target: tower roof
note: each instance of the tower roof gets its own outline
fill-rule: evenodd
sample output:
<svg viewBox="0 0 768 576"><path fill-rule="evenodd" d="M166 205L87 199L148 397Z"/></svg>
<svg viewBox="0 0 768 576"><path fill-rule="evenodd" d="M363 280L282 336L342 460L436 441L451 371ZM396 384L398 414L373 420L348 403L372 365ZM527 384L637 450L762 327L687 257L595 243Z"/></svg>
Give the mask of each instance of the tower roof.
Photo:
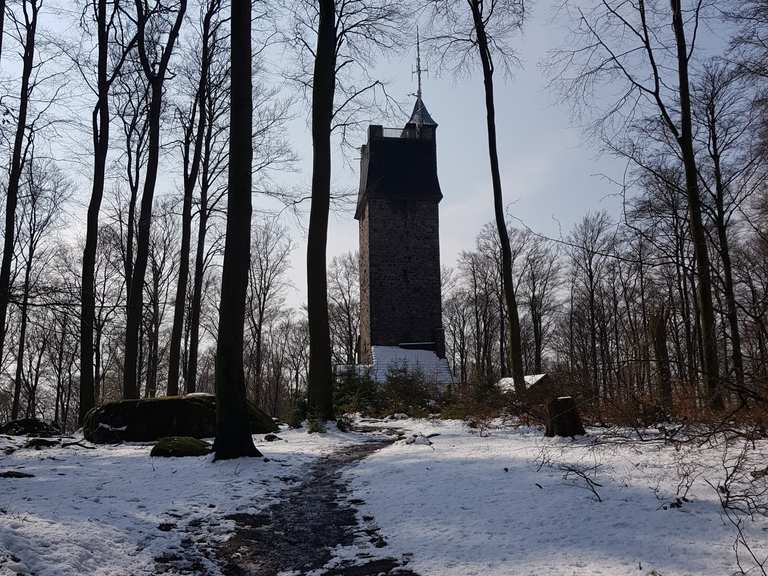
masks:
<svg viewBox="0 0 768 576"><path fill-rule="evenodd" d="M418 25L417 28L417 64L414 72L417 76L418 81L415 105L408 124L413 124L420 130L422 126L432 126L436 128L437 124L429 113L422 99L422 73L428 71L421 66L420 39Z"/></svg>
<svg viewBox="0 0 768 576"><path fill-rule="evenodd" d="M412 114L408 123L413 124L419 127L424 126L437 126L437 124L428 111L424 103L420 94L417 97Z"/></svg>

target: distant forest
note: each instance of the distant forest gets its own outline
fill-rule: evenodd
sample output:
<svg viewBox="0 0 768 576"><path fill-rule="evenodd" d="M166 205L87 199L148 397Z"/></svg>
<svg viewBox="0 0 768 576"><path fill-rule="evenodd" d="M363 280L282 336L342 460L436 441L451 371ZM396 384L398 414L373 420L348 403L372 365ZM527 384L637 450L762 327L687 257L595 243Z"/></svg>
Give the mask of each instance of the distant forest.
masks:
<svg viewBox="0 0 768 576"><path fill-rule="evenodd" d="M0 0L0 153L4 244L0 269L0 421L35 416L74 430L89 407L112 400L215 390L217 345L227 235L249 260L244 314L243 370L248 397L272 415L285 418L306 395L320 416L331 417L332 365L357 363L359 298L357 254L350 253L325 261L330 209L345 207L331 192L331 157L360 134L370 118L390 118L394 107L385 85L370 72L379 60L413 45L419 20L424 48L435 68L484 86L489 140L466 145L488 148L493 187L484 198L497 217L443 274L443 311L447 353L455 378L451 398L484 398L502 376L547 373L580 396L583 406L616 416L643 413L699 417L707 411L764 406L768 392L768 200L767 179L768 1L564 2L560 14L569 29L560 50L544 56L553 91L562 95L603 153L624 160L627 170L615 186L622 213L589 212L571 229L549 238L527 228L504 202L494 115L526 114L494 99L493 87L516 62L514 51L529 10L521 0L287 0L253 1L247 62L233 60L233 10L243 2L220 0ZM232 195L231 138L245 87L232 83L232 66L241 66L240 85L250 80L253 214L249 236L236 235L227 224L228 191ZM290 256L296 245L282 216L309 203L306 308L286 305ZM297 162L285 129L291 117L309 111L313 144L312 190L283 190L277 177Z"/></svg>

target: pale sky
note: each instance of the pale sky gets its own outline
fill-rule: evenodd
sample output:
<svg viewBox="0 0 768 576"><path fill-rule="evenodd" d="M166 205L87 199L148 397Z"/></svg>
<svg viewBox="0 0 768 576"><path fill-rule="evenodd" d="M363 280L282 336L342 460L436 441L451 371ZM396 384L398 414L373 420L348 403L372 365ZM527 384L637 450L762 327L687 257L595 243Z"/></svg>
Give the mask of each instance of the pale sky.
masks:
<svg viewBox="0 0 768 576"><path fill-rule="evenodd" d="M497 73L496 85L497 128L504 197L513 214L537 232L558 237L589 210L604 209L617 214L621 202L615 197L619 189L605 178L619 179L625 165L601 153L573 118L568 105L558 103L559 98L547 86L547 80L540 66L548 51L560 47L565 31L551 18L552 2L541 2L536 5L523 35L517 43L522 66L511 79ZM449 74L439 75L432 71L424 81L424 102L439 126L437 134L438 172L444 198L440 206L441 264L453 266L460 251L473 248L475 238L482 226L494 218L487 148L484 100L481 75L453 79ZM415 65L415 45L410 52L382 67L384 78L393 80L389 88L397 98L406 100L408 114L413 105L416 82L411 73ZM331 218L329 234L329 257L358 248L358 224L351 211ZM294 145L301 158L300 173L295 175L297 182L308 182L311 175L311 138L304 116L291 126ZM295 288L289 298L290 303L297 305L305 300L305 245L302 231L293 258L292 280ZM354 171L338 161L334 176L335 185L357 187L359 175L354 158ZM396 124L403 124L408 120L405 114Z"/></svg>
<svg viewBox="0 0 768 576"><path fill-rule="evenodd" d="M521 65L510 79L498 72L496 82L497 132L505 201L513 214L537 232L557 237L564 233L589 210L605 209L618 215L618 188L605 177L619 179L625 165L601 153L572 118L568 104L558 104L558 96L549 89L540 65L550 50L561 47L566 31L552 19L554 1L542 0L534 5L525 29L516 42ZM441 230L441 264L453 266L460 251L473 248L475 239L483 225L493 219L493 206L487 150L484 99L481 75L454 78L449 74L441 74L434 67L424 79L424 101L437 124L438 171L444 198L440 206ZM412 74L416 61L415 37L411 49L379 66L374 75L389 82L388 91L407 108L399 120L381 119L378 123L397 126L405 123L413 106L416 81ZM290 187L308 190L311 177L311 135L306 112L299 104L296 119L289 125L290 142L300 159L295 173L280 175L277 180ZM306 301L305 230L292 215L286 213L283 221L291 228L295 245L290 276L293 287L287 295L288 305L299 307ZM74 140L64 141L68 156L82 155L83 163L71 166L82 185L73 216L75 221L84 223L90 171L90 142L86 137L88 126L83 124L82 131L73 130ZM331 216L328 258L358 248L358 224L352 210ZM335 147L333 186L337 189L357 189L359 155L353 152L343 159L340 148ZM155 196L180 193L178 166L167 165L174 158L166 156ZM52 0L48 8L77 18L66 0ZM76 115L90 111L92 96L86 93ZM62 25L56 19L46 18L45 26L61 32ZM13 74L12 63L4 56L4 73ZM256 196L253 208L265 207L264 201ZM363 133L356 145L365 144ZM71 26L74 36L80 32ZM116 127L112 136L119 137Z"/></svg>

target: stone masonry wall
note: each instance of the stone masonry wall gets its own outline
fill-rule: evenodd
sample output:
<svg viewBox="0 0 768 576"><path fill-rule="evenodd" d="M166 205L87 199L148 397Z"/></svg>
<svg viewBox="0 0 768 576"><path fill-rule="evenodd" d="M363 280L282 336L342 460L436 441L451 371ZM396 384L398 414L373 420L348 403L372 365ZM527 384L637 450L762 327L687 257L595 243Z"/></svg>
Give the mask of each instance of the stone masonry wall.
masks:
<svg viewBox="0 0 768 576"><path fill-rule="evenodd" d="M359 270L360 292L360 319L359 363L372 364L370 322L370 286L369 243L368 239L369 229L369 212L366 204L361 209L359 231Z"/></svg>
<svg viewBox="0 0 768 576"><path fill-rule="evenodd" d="M444 353L441 311L439 241L439 213L437 201L401 198L369 198L360 229L361 285L361 358L364 362L369 357L371 345L397 346L402 343L436 342L436 350L441 357Z"/></svg>

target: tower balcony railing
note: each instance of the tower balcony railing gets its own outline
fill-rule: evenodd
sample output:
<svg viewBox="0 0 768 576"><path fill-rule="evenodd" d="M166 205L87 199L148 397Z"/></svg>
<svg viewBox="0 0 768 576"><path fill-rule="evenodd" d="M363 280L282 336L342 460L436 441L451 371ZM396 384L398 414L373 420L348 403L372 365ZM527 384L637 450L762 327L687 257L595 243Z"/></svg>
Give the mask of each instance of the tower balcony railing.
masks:
<svg viewBox="0 0 768 576"><path fill-rule="evenodd" d="M393 127L386 127L375 125L369 126L369 139L386 138L395 139L432 140L434 136L434 130L430 127L424 127L420 128L412 124L399 128Z"/></svg>

